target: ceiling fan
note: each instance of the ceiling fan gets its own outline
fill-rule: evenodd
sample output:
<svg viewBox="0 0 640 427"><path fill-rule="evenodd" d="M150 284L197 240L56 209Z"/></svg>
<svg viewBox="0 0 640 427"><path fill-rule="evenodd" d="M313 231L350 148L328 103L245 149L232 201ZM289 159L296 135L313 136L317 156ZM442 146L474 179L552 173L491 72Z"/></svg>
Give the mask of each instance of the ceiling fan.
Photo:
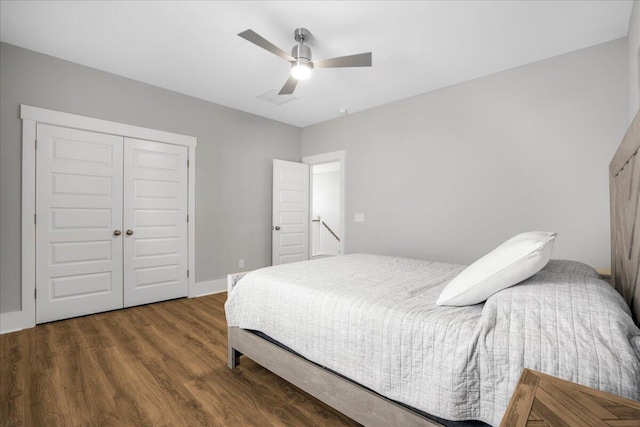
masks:
<svg viewBox="0 0 640 427"><path fill-rule="evenodd" d="M299 43L292 48L291 56L249 28L237 35L245 39L291 63L291 75L277 95L289 95L293 93L298 81L308 79L311 75L312 69L317 68L363 67L370 67L372 64L372 53L370 52L316 61L312 61L312 56L311 49L305 43L310 39L311 33L305 28L297 28L294 32L294 39Z"/></svg>

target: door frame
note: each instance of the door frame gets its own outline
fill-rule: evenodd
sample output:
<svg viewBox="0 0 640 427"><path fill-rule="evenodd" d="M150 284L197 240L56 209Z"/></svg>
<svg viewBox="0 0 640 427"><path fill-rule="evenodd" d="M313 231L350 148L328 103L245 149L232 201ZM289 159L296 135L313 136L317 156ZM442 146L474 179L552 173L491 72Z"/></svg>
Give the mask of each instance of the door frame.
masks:
<svg viewBox="0 0 640 427"><path fill-rule="evenodd" d="M302 157L302 162L310 165L309 191L309 230L311 230L311 224L313 208L313 165L327 163L340 162L340 217L342 229L342 234L339 247L341 255L345 255L346 229L346 185L346 150L337 151ZM309 259L311 259L312 237L309 231L308 241L309 249Z"/></svg>
<svg viewBox="0 0 640 427"><path fill-rule="evenodd" d="M196 296L195 265L195 177L197 137L178 134L52 110L22 104L20 111L22 122L22 196L21 223L21 310L0 314L0 333L4 333L34 327L36 323L36 306L35 302L36 268L35 245L36 229L35 225L36 205L36 127L38 123L146 140L184 146L188 147L188 213L189 217L188 228L188 239L189 297Z"/></svg>

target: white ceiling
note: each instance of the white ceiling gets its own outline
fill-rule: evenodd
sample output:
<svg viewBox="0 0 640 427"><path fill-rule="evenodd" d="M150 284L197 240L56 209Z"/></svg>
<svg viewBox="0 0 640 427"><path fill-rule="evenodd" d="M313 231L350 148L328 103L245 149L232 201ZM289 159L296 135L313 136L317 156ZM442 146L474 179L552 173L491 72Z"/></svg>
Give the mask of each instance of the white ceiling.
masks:
<svg viewBox="0 0 640 427"><path fill-rule="evenodd" d="M340 116L339 107L352 113L528 63L626 36L632 7L632 1L394 1L350 2L344 1L162 2L32 1L16 2L2 1L0 5L0 41L15 45L199 98L301 127ZM314 60L373 51L373 68L315 69L311 79L298 84L294 101L278 106L256 98L263 93L280 88L288 77L290 67L287 62L238 37L237 33L250 28L289 53L294 43L293 32L296 27L307 27L312 33L311 45Z"/></svg>

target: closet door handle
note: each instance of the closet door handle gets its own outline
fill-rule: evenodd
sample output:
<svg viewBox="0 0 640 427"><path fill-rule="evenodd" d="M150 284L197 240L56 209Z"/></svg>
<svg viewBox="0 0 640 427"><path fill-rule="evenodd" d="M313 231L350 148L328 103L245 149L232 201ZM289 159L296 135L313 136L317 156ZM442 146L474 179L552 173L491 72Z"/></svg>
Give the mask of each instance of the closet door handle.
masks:
<svg viewBox="0 0 640 427"><path fill-rule="evenodd" d="M133 230L129 229L126 231L126 235L130 236L131 235L134 233Z"/></svg>
<svg viewBox="0 0 640 427"><path fill-rule="evenodd" d="M115 236L119 236L121 235L121 231L116 229L115 231L114 229L113 235Z"/></svg>

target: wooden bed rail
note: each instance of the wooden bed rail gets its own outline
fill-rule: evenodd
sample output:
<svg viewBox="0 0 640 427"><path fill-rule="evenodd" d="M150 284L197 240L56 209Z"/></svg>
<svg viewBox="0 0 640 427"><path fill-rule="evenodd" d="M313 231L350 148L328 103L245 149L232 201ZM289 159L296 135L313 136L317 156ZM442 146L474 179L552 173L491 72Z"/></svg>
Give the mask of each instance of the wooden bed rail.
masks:
<svg viewBox="0 0 640 427"><path fill-rule="evenodd" d="M245 330L235 327L228 327L228 341L229 355L228 366L233 369L239 362L239 355L243 354L262 366L318 399L365 426L380 427L396 426L411 427L441 427L441 425L332 372L317 365Z"/></svg>

